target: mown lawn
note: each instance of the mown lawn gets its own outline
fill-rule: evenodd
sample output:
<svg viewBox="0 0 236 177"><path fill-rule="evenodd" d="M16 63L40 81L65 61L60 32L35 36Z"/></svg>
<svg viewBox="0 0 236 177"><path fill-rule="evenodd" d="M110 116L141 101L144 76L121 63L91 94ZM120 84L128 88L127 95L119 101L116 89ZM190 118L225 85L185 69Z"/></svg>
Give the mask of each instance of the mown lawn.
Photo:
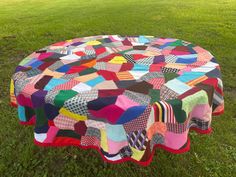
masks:
<svg viewBox="0 0 236 177"><path fill-rule="evenodd" d="M236 0L184 0L180 1L172 0L167 1L127 0L108 1L96 0L83 1L75 0L0 0L0 176L125 176L231 176L236 176ZM146 167L141 167L130 162L118 165L104 164L96 150L82 150L76 147L54 148L46 148L38 147L33 144L33 128L19 125L16 110L9 106L9 81L14 69L21 60L34 51L45 46L55 42L73 38L99 34L142 35L150 35L183 39L199 45L210 51L218 60L222 68L225 97L225 112L222 116L213 118L212 126L215 131L210 135L199 135L195 133L190 133L191 143L191 150L185 154L175 155L158 149L150 166Z"/></svg>

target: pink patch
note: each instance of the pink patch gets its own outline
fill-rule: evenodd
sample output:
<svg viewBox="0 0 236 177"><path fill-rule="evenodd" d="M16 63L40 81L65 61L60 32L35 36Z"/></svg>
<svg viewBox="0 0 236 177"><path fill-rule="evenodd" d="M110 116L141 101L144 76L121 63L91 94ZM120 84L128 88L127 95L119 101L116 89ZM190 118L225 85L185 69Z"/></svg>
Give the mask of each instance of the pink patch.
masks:
<svg viewBox="0 0 236 177"><path fill-rule="evenodd" d="M177 150L181 148L187 141L187 139L188 131L185 131L185 132L181 134L177 134L167 131L165 135L165 144L163 144L169 148Z"/></svg>
<svg viewBox="0 0 236 177"><path fill-rule="evenodd" d="M210 106L208 105L210 104L200 104L202 105L198 105L194 107L191 113L191 117L195 117L203 120L210 121L211 119L212 110Z"/></svg>
<svg viewBox="0 0 236 177"><path fill-rule="evenodd" d="M34 107L33 106L30 98L25 97L23 94L19 94L16 98L17 99L17 103L22 106Z"/></svg>
<svg viewBox="0 0 236 177"><path fill-rule="evenodd" d="M121 149L126 146L128 146L128 142L126 141L124 141L116 142L109 139L107 139L108 143L108 152L111 154L115 154L119 152L120 150Z"/></svg>
<svg viewBox="0 0 236 177"><path fill-rule="evenodd" d="M139 106L139 104L129 99L125 96L123 95L122 95L118 96L118 97L115 104L116 105L123 109L124 110L126 110L131 107L135 106Z"/></svg>
<svg viewBox="0 0 236 177"><path fill-rule="evenodd" d="M44 141L43 143L52 143L54 140L59 129L58 128L54 126L50 126L50 127L47 133L47 137Z"/></svg>
<svg viewBox="0 0 236 177"><path fill-rule="evenodd" d="M31 98L31 95L37 91L39 90L34 88L34 84L26 84L26 85L22 91L22 93L23 93L25 97L30 98Z"/></svg>
<svg viewBox="0 0 236 177"><path fill-rule="evenodd" d="M170 54L177 55L187 55L192 53L184 51L172 50Z"/></svg>
<svg viewBox="0 0 236 177"><path fill-rule="evenodd" d="M72 66L69 70L69 72L68 70L66 74L78 73L88 68L85 66Z"/></svg>
<svg viewBox="0 0 236 177"><path fill-rule="evenodd" d="M49 57L50 56L54 54L52 52L48 52L46 53L42 53L38 56L38 60L42 60Z"/></svg>
<svg viewBox="0 0 236 177"><path fill-rule="evenodd" d="M179 75L181 75L185 72L191 72L191 67L187 67L183 69L178 72Z"/></svg>
<svg viewBox="0 0 236 177"><path fill-rule="evenodd" d="M150 65L149 71L152 72L162 71L161 70L161 68L164 67L165 63L161 63L163 64L154 64Z"/></svg>
<svg viewBox="0 0 236 177"><path fill-rule="evenodd" d="M58 42L52 45L53 46L62 46L67 43L64 41L62 42Z"/></svg>
<svg viewBox="0 0 236 177"><path fill-rule="evenodd" d="M162 50L161 53L163 55L169 55L171 52L171 50Z"/></svg>
<svg viewBox="0 0 236 177"><path fill-rule="evenodd" d="M119 64L106 63L106 70L108 71L115 72L119 72L119 71L121 67L121 65Z"/></svg>
<svg viewBox="0 0 236 177"><path fill-rule="evenodd" d="M91 114L99 119L100 118L104 118L106 119L113 124L115 124L118 119L119 119L122 114L123 114L124 110L123 110L119 107L115 105L109 105L104 108L97 111L91 110L88 111L91 113Z"/></svg>

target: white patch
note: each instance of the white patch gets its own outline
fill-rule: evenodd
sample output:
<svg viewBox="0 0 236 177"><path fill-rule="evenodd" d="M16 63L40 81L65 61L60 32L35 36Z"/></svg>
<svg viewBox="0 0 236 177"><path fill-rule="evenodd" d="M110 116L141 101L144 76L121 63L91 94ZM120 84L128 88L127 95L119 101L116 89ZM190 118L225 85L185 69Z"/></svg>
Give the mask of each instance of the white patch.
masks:
<svg viewBox="0 0 236 177"><path fill-rule="evenodd" d="M155 118L154 109L152 106L151 111L148 119L147 126L147 131L155 122Z"/></svg>
<svg viewBox="0 0 236 177"><path fill-rule="evenodd" d="M72 86L72 90L79 92L89 91L93 88L91 87L90 86L86 84L81 82L81 83L78 84L73 87Z"/></svg>
<svg viewBox="0 0 236 177"><path fill-rule="evenodd" d="M147 71L129 71L130 73L136 80L141 78L143 76L149 72Z"/></svg>
<svg viewBox="0 0 236 177"><path fill-rule="evenodd" d="M47 134L46 133L42 133L38 134L39 133L34 133L34 136L35 140L42 143L47 137Z"/></svg>
<svg viewBox="0 0 236 177"><path fill-rule="evenodd" d="M71 60L80 59L81 57L74 54L69 54L71 55L65 55L67 56L60 57L60 59L65 60Z"/></svg>
<svg viewBox="0 0 236 177"><path fill-rule="evenodd" d="M120 160L121 158L121 156L119 154L113 157L109 157L103 156L107 159L113 161Z"/></svg>

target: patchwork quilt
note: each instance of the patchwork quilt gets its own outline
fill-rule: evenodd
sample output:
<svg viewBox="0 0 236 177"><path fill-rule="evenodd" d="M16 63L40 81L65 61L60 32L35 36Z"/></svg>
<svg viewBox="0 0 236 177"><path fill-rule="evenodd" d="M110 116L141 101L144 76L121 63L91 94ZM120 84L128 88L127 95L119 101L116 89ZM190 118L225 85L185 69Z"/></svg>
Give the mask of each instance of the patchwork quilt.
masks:
<svg viewBox="0 0 236 177"><path fill-rule="evenodd" d="M151 162L155 148L159 147L174 153L186 152L189 148L188 132L192 129L200 133L210 133L212 116L220 114L224 112L223 87L221 77L220 67L211 53L204 49L191 43L181 40L169 38L159 38L151 36L135 36L101 35L74 39L56 43L36 51L21 61L16 68L11 80L11 86L10 90L11 104L17 107L19 120L23 124L34 125L34 141L37 145L48 146L63 146L72 145L84 148L96 148L105 161L116 163L130 160L142 165L147 165Z"/></svg>

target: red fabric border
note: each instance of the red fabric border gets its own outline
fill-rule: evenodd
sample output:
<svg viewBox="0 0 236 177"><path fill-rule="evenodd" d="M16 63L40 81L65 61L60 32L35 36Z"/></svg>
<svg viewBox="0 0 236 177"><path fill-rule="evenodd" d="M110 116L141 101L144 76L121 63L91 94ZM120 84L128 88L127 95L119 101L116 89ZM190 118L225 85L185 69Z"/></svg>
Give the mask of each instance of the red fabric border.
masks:
<svg viewBox="0 0 236 177"><path fill-rule="evenodd" d="M35 140L34 141L35 145L37 145L43 147L54 147L71 146L75 146L84 149L94 149L98 151L104 161L112 164L116 164L130 161L142 166L148 166L151 162L155 153L157 147L173 154L179 154L187 152L190 150L190 138L188 137L186 146L183 148L178 150L167 147L164 145L159 144L155 145L151 155L149 159L147 161L143 162L138 161L129 157L124 158L119 160L113 161L106 159L97 146L81 146L79 140L73 141L74 140L73 138L69 138L57 137L56 142L57 143L41 143ZM195 128L190 128L190 130L193 130L201 134L208 134L212 132L212 129L210 128L207 130L203 130L193 127ZM70 140L67 143L61 141L64 139ZM71 139L71 143L70 141Z"/></svg>

